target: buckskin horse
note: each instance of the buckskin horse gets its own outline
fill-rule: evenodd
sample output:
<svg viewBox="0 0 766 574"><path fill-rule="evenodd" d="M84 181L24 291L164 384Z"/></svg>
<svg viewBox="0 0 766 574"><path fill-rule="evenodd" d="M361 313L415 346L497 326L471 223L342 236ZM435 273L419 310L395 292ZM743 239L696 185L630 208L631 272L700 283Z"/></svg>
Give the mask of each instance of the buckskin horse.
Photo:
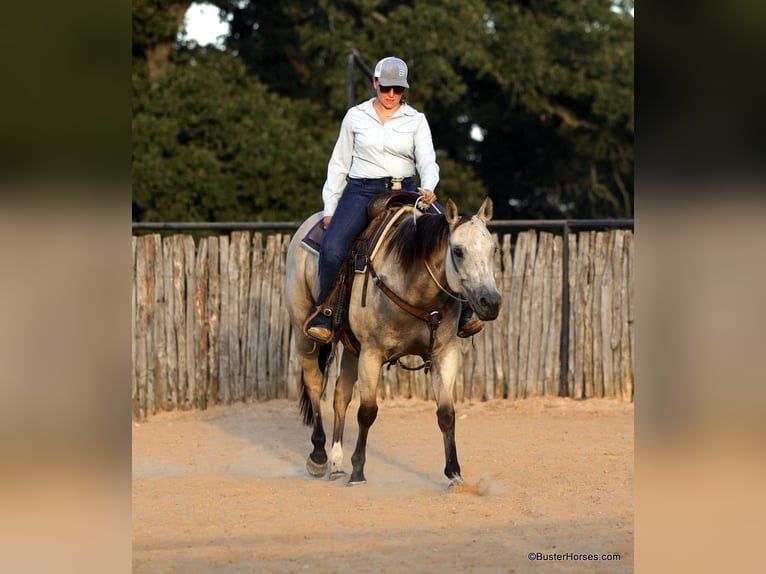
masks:
<svg viewBox="0 0 766 574"><path fill-rule="evenodd" d="M430 371L437 405L437 421L443 436L446 463L444 471L451 487L463 483L455 441L455 415L453 392L458 367L459 347L457 332L461 301L465 298L481 320L494 320L498 315L502 298L496 286L494 256L499 246L485 225L492 218L492 201L487 197L475 215L460 215L454 202L448 199L444 214L425 214L411 206L400 207L405 212L381 239L373 254L365 253L365 272L352 273L346 322L358 344L358 356L347 349L343 351L333 399L334 421L331 452L328 460L320 404L325 382L324 374L330 345L318 345L304 335L304 320L313 310L318 289L318 257L302 244L302 238L323 216L318 212L306 220L294 235L288 248L285 285L286 304L293 328L302 381L301 410L305 424L313 426L311 438L313 449L307 460L307 471L316 478L327 474L329 461L330 480L344 475L342 447L346 412L357 380L360 402L357 417L359 426L349 485L366 483L364 471L368 433L377 415L377 388L381 367L408 355L421 356L426 372Z"/></svg>

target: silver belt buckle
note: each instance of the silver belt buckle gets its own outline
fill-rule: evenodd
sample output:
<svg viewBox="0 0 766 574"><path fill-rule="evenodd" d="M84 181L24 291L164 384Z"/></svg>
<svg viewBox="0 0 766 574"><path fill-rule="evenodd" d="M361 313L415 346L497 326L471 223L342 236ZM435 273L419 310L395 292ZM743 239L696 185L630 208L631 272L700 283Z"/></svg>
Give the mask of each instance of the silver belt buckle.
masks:
<svg viewBox="0 0 766 574"><path fill-rule="evenodd" d="M391 181L391 190L394 191L398 191L402 189L401 184L403 180L403 178L392 178Z"/></svg>

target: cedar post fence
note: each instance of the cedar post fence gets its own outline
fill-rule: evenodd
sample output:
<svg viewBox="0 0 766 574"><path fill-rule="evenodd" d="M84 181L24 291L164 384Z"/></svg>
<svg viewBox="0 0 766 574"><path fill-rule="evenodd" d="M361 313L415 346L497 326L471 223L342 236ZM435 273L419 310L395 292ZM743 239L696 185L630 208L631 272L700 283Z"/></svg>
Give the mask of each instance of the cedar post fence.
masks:
<svg viewBox="0 0 766 574"><path fill-rule="evenodd" d="M133 269L132 414L137 419L165 410L200 408L239 401L298 397L300 376L292 348L292 330L283 302L284 265L290 234L278 231L298 229L298 223L133 223ZM628 401L633 400L634 314L634 249L633 220L565 220L556 221L490 221L500 247L496 260L496 279L504 300L500 316L475 337L461 342L461 361L454 393L457 401L522 398L541 395L577 398L605 397ZM409 371L395 367L381 372L379 396L433 399L429 378L421 371ZM229 233L195 240L191 235L150 233L185 230ZM337 360L330 365L328 393L332 390L338 367ZM420 364L415 356L409 364Z"/></svg>

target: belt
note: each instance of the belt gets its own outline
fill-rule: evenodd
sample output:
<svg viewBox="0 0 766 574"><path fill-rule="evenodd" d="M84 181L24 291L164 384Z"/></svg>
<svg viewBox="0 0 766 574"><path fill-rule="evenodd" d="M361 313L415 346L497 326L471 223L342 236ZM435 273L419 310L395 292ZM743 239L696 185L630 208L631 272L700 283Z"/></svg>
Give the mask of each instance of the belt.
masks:
<svg viewBox="0 0 766 574"><path fill-rule="evenodd" d="M414 176L408 176L410 177L398 178L389 177L379 178L349 178L349 180L364 185L381 185L385 187L385 189L394 191L402 189L402 184L408 185L414 182Z"/></svg>

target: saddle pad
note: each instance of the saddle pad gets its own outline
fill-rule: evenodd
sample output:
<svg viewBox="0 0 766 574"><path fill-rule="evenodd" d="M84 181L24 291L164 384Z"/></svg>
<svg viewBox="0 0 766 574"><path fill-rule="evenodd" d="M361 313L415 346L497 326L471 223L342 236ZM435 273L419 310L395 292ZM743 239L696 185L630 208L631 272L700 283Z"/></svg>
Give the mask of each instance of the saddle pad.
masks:
<svg viewBox="0 0 766 574"><path fill-rule="evenodd" d="M400 207L393 212L381 231L374 238L374 243L369 247L370 251L369 257L371 261L377 253L381 241L397 223L402 216L413 213L417 216L422 213L411 206L406 205ZM304 248L315 255L319 255L321 243L325 230L322 224L324 220L320 219L315 225L311 227L301 241ZM363 274L366 270L365 257L359 257L355 263L355 272Z"/></svg>
<svg viewBox="0 0 766 574"><path fill-rule="evenodd" d="M313 225L302 239L301 243L307 250L315 255L319 255L320 245L326 229L323 226L323 219L320 219L314 226Z"/></svg>

